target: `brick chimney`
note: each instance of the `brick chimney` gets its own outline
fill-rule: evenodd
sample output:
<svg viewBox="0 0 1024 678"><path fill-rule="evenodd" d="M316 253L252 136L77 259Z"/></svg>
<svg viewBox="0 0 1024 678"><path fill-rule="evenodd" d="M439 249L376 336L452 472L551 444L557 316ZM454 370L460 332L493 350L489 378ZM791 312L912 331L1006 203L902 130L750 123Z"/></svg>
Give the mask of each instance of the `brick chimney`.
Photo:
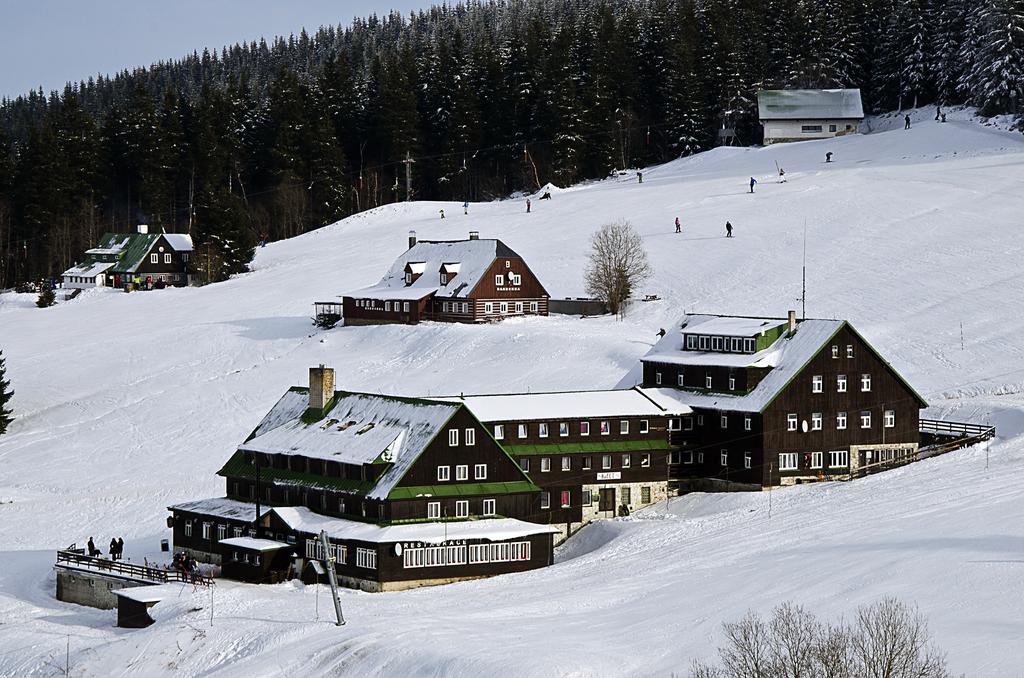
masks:
<svg viewBox="0 0 1024 678"><path fill-rule="evenodd" d="M788 335L791 336L795 333L797 325L796 312L795 310L790 310L788 313Z"/></svg>
<svg viewBox="0 0 1024 678"><path fill-rule="evenodd" d="M479 240L479 232L474 230L469 232L469 240Z"/></svg>
<svg viewBox="0 0 1024 678"><path fill-rule="evenodd" d="M310 368L309 373L309 409L323 410L333 397L335 388L334 369L321 364L319 367Z"/></svg>
<svg viewBox="0 0 1024 678"><path fill-rule="evenodd" d="M415 230L410 230L408 240L409 245L409 249L413 248L417 243L417 238Z"/></svg>

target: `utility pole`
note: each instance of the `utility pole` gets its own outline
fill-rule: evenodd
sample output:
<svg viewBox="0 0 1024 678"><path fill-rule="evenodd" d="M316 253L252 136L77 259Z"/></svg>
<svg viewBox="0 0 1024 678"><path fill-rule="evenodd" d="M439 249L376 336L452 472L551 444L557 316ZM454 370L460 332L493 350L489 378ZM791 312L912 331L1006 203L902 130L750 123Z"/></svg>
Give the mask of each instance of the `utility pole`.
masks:
<svg viewBox="0 0 1024 678"><path fill-rule="evenodd" d="M802 318L806 321L806 221L805 219L803 238L803 253L802 276L802 292L801 296L802 312Z"/></svg>
<svg viewBox="0 0 1024 678"><path fill-rule="evenodd" d="M415 162L411 157L410 151L407 151L406 158L402 161L405 166L406 199L406 201L411 201L412 164Z"/></svg>
<svg viewBox="0 0 1024 678"><path fill-rule="evenodd" d="M319 537L321 544L323 548L325 557L324 561L326 568L330 585L332 590L333 599L337 618L336 625L340 626L346 623L344 619L338 592L337 580L334 565L334 557L331 555L329 541L325 530L321 530Z"/></svg>
<svg viewBox="0 0 1024 678"><path fill-rule="evenodd" d="M258 457L256 453L253 453L253 463L255 467L256 488L255 489L255 505L256 513L254 523L256 538L260 537L259 524L261 511L260 496L260 469Z"/></svg>

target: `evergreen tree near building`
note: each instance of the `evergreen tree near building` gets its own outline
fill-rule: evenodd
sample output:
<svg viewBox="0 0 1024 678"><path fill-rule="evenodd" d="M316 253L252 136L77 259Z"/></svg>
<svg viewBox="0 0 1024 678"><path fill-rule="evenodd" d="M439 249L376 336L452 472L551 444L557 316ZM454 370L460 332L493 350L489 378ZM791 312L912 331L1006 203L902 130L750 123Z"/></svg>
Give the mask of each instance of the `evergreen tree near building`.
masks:
<svg viewBox="0 0 1024 678"><path fill-rule="evenodd" d="M10 383L6 378L6 369L5 360L2 350L0 350L0 435L4 434L12 421L13 421L12 412L7 406L14 394L13 390Z"/></svg>
<svg viewBox="0 0 1024 678"><path fill-rule="evenodd" d="M37 298L36 305L40 308L47 308L52 306L56 303L55 292L49 284L45 284Z"/></svg>

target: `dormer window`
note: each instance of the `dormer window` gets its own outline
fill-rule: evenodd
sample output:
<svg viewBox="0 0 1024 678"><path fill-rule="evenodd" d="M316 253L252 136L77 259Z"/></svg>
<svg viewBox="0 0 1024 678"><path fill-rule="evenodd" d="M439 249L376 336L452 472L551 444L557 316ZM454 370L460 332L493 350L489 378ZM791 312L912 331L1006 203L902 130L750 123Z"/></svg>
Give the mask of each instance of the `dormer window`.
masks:
<svg viewBox="0 0 1024 678"><path fill-rule="evenodd" d="M413 281L413 276L411 272L407 272L405 275L405 281L407 285L412 283Z"/></svg>
<svg viewBox="0 0 1024 678"><path fill-rule="evenodd" d="M441 274L440 272L440 283L442 286L447 285L448 280L448 276L446 273L442 272Z"/></svg>
<svg viewBox="0 0 1024 678"><path fill-rule="evenodd" d="M690 350L694 350L698 348L698 339L696 335L687 335L686 348Z"/></svg>
<svg viewBox="0 0 1024 678"><path fill-rule="evenodd" d="M745 352L750 353L755 353L755 343L754 339L749 339L744 339L744 348Z"/></svg>

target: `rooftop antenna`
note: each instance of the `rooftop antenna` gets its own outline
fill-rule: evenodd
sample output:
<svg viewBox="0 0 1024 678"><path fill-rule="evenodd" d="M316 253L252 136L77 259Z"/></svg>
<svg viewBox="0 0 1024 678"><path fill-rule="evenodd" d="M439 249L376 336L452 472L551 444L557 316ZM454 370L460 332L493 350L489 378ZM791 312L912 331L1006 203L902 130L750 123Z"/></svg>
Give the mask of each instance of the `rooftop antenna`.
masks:
<svg viewBox="0 0 1024 678"><path fill-rule="evenodd" d="M802 284L802 293L801 297L802 313L802 319L806 321L806 237L807 229L806 218L804 221L803 244Z"/></svg>

